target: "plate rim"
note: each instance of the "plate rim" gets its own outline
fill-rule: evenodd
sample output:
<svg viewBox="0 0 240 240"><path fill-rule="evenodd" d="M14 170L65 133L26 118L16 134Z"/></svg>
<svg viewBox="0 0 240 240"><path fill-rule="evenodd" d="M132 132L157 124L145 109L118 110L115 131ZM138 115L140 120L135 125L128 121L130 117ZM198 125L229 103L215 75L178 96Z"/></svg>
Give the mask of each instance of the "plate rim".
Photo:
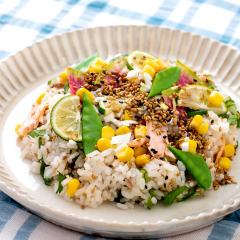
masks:
<svg viewBox="0 0 240 240"><path fill-rule="evenodd" d="M201 213L196 216L187 216L182 219L171 219L170 221L166 221L160 220L154 223L152 223L145 221L141 223L137 223L131 222L123 223L118 221L110 222L98 220L91 219L90 217L84 217L78 216L74 214L70 214L65 212L61 209L55 209L49 205L43 204L37 199L32 199L27 193L20 190L20 186L13 188L12 184L4 180L2 176L0 176L0 189L14 199L19 202L19 200L22 202L26 201L24 205L29 203L31 207L32 206L37 207L43 211L43 212L50 211L55 215L63 214L67 218L74 218L80 221L90 222L94 224L101 224L108 225L110 229L112 225L118 225L127 229L124 230L130 230L130 227L138 227L138 229L145 226L158 227L158 232L164 229L168 225L173 225L178 226L184 224L188 224L197 221L204 221L209 222L221 219L226 215L235 211L240 208L240 196L237 196L232 203L223 204L220 208L214 208L209 212ZM35 45L43 42L53 38L61 37L65 35L70 34L74 32L79 32L88 31L91 29L101 29L122 27L126 28L137 28L139 29L143 27L150 28L157 28L163 30L169 30L175 32L187 33L192 36L196 36L202 39L208 39L213 43L217 43L220 47L225 46L229 49L236 51L238 55L240 55L240 51L234 46L217 41L208 37L182 30L166 27L157 26L149 25L118 25L114 26L93 27L80 29L76 29L54 35L50 35L43 39L41 39L32 44L25 47L19 51L11 54L5 58L0 61L0 68L4 62L8 62L10 58L15 56L16 54L21 53L26 49L31 48ZM4 160L0 158L0 171L4 170L8 174L3 164ZM0 116L5 114L4 113L0 113ZM15 181L12 178L11 181Z"/></svg>

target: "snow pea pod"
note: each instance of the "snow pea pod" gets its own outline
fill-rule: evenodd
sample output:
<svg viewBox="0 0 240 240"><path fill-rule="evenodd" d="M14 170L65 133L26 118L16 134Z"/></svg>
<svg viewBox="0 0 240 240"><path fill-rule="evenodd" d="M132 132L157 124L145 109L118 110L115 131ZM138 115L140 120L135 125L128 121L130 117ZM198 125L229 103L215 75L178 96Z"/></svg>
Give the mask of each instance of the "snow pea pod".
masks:
<svg viewBox="0 0 240 240"><path fill-rule="evenodd" d="M95 59L99 56L99 53L97 53L87 58L79 63L74 67L73 68L78 70L81 71L85 71L87 70L89 66L93 64Z"/></svg>
<svg viewBox="0 0 240 240"><path fill-rule="evenodd" d="M155 76L148 98L158 95L163 91L169 88L175 83L177 82L180 77L181 72L181 68L177 66L175 67L168 68L162 71L157 73Z"/></svg>
<svg viewBox="0 0 240 240"><path fill-rule="evenodd" d="M188 189L188 187L184 186L181 187L176 189L168 193L165 197L163 201L164 203L168 205L172 205L172 204L177 197L179 195L184 191Z"/></svg>
<svg viewBox="0 0 240 240"><path fill-rule="evenodd" d="M202 109L196 110L190 109L186 109L186 110L188 117L189 118L194 117L196 115L206 115L208 111L206 110L200 110Z"/></svg>
<svg viewBox="0 0 240 240"><path fill-rule="evenodd" d="M83 147L85 155L86 155L96 150L95 145L97 145L97 141L101 138L101 132L103 125L95 109L94 108L92 103L85 91L84 90L83 97L83 103L82 108L83 106L82 113L82 131Z"/></svg>
<svg viewBox="0 0 240 240"><path fill-rule="evenodd" d="M211 173L207 164L203 158L202 156L194 154L188 152L184 152L175 148L171 147L172 146L167 146L170 151L181 161L182 161L185 166L195 179L199 185L206 189L210 187L212 182L212 178Z"/></svg>

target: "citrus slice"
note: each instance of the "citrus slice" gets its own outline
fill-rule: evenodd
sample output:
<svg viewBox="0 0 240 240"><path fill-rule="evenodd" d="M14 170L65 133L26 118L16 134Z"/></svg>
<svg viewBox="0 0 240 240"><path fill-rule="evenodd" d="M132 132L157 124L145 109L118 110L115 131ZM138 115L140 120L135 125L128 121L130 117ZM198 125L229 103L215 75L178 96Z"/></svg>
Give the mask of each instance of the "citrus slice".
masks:
<svg viewBox="0 0 240 240"><path fill-rule="evenodd" d="M74 95L70 95L60 99L54 106L51 112L51 116L50 119L51 125L54 131L58 136L67 141L71 139L77 142L82 142L81 122L80 103L79 96Z"/></svg>
<svg viewBox="0 0 240 240"><path fill-rule="evenodd" d="M186 107L193 109L201 109L215 112L217 115L226 113L227 109L225 104L223 101L220 106L216 107L212 106L209 102L209 97L213 90L213 89L210 88L205 86L199 85L189 85L191 86L186 86L185 89L181 89L179 92L179 98L176 105Z"/></svg>
<svg viewBox="0 0 240 240"><path fill-rule="evenodd" d="M144 62L148 59L158 59L158 58L148 53L137 50L136 50L132 52L131 52L128 57L127 60L127 66L129 70L139 69L143 69L144 67Z"/></svg>
<svg viewBox="0 0 240 240"><path fill-rule="evenodd" d="M116 57L112 58L110 62L113 62L118 68L122 70L126 65L127 60L128 56L128 54L124 54L120 55Z"/></svg>

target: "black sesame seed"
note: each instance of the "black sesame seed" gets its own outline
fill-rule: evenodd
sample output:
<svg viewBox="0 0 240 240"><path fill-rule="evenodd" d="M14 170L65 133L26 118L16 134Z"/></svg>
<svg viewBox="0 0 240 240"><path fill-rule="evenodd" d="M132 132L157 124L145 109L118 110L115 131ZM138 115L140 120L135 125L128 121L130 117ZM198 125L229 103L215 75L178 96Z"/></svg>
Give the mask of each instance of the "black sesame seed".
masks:
<svg viewBox="0 0 240 240"><path fill-rule="evenodd" d="M116 77L116 81L119 82L119 77Z"/></svg>
<svg viewBox="0 0 240 240"><path fill-rule="evenodd" d="M105 70L103 70L102 73L105 74L106 74Z"/></svg>
<svg viewBox="0 0 240 240"><path fill-rule="evenodd" d="M166 176L165 179L166 181L168 178L168 176Z"/></svg>
<svg viewBox="0 0 240 240"><path fill-rule="evenodd" d="M116 73L112 72L110 73L114 75Z"/></svg>
<svg viewBox="0 0 240 240"><path fill-rule="evenodd" d="M172 119L168 119L167 122L170 122L171 120Z"/></svg>
<svg viewBox="0 0 240 240"><path fill-rule="evenodd" d="M119 101L119 103L123 103L123 101Z"/></svg>
<svg viewBox="0 0 240 240"><path fill-rule="evenodd" d="M166 139L167 137L168 136L164 135L163 138Z"/></svg>
<svg viewBox="0 0 240 240"><path fill-rule="evenodd" d="M104 93L104 95L109 95L109 93Z"/></svg>
<svg viewBox="0 0 240 240"><path fill-rule="evenodd" d="M163 160L165 158L161 157L160 156L160 160Z"/></svg>
<svg viewBox="0 0 240 240"><path fill-rule="evenodd" d="M157 152L159 151L155 150L155 154L159 153Z"/></svg>
<svg viewBox="0 0 240 240"><path fill-rule="evenodd" d="M142 117L135 115L134 117L138 119L140 119Z"/></svg>
<svg viewBox="0 0 240 240"><path fill-rule="evenodd" d="M116 94L116 91L113 91L113 94Z"/></svg>
<svg viewBox="0 0 240 240"><path fill-rule="evenodd" d="M107 102L107 100L103 100L103 102Z"/></svg>
<svg viewBox="0 0 240 240"><path fill-rule="evenodd" d="M166 183L164 183L164 188L166 188Z"/></svg>
<svg viewBox="0 0 240 240"><path fill-rule="evenodd" d="M214 123L214 120L211 120L211 123Z"/></svg>
<svg viewBox="0 0 240 240"><path fill-rule="evenodd" d="M160 99L157 99L158 104L160 101ZM160 106L159 105L159 107L160 107Z"/></svg>
<svg viewBox="0 0 240 240"><path fill-rule="evenodd" d="M91 72L90 74L93 76L95 74Z"/></svg>
<svg viewBox="0 0 240 240"><path fill-rule="evenodd" d="M187 133L187 137L189 137L189 135L191 134Z"/></svg>
<svg viewBox="0 0 240 240"><path fill-rule="evenodd" d="M227 171L224 171L224 174L227 174Z"/></svg>
<svg viewBox="0 0 240 240"><path fill-rule="evenodd" d="M194 79L193 78L194 82L198 82L196 81L198 80Z"/></svg>
<svg viewBox="0 0 240 240"><path fill-rule="evenodd" d="M155 152L155 149L151 148L150 150L153 152Z"/></svg>
<svg viewBox="0 0 240 240"><path fill-rule="evenodd" d="M147 138L150 139L150 136L146 135Z"/></svg>
<svg viewBox="0 0 240 240"><path fill-rule="evenodd" d="M99 81L104 84L104 81L103 80Z"/></svg>
<svg viewBox="0 0 240 240"><path fill-rule="evenodd" d="M145 187L146 190L148 188L146 184Z"/></svg>

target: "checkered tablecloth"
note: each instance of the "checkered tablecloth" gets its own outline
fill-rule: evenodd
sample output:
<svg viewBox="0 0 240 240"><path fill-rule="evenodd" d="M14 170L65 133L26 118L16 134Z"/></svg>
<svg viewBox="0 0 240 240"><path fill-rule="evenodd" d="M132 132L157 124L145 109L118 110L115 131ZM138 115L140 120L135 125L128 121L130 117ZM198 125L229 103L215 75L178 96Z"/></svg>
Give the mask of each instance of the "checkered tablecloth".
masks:
<svg viewBox="0 0 240 240"><path fill-rule="evenodd" d="M133 24L137 25L148 24L165 26L185 30L206 36L230 45L240 48L240 0L130 0L103 0L99 1L85 0L0 0L0 60L34 42L45 37L70 30L81 28L97 26ZM95 237L82 234L59 227L43 220L29 212L16 202L0 191L0 240L7 240L15 239L20 240L30 239L35 240L66 239L70 240L81 239L95 239ZM239 210L218 223L194 232L170 238L164 238L170 240L202 240L207 239L211 240L218 239L216 240L240 239L240 210Z"/></svg>

